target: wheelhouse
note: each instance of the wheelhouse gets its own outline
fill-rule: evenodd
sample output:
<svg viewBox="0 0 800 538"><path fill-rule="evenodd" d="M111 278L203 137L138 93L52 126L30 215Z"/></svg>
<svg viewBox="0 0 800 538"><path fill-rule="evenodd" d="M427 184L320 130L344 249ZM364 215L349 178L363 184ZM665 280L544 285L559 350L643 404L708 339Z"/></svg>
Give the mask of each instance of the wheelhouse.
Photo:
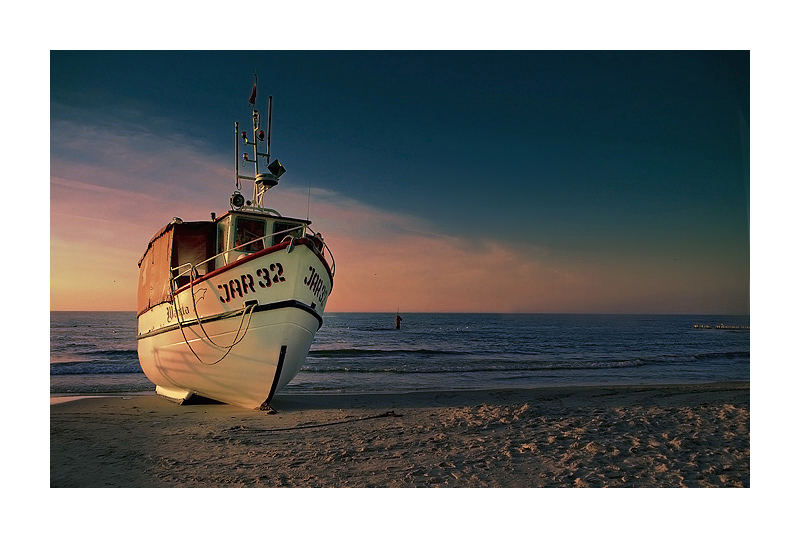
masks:
<svg viewBox="0 0 800 538"><path fill-rule="evenodd" d="M274 213L235 210L211 221L185 222L177 217L154 236L139 263L140 272L137 311L138 315L159 304L171 301L175 291L191 281L255 253L293 239L299 239L307 236L309 221L284 217ZM310 235L315 247L322 253L323 243Z"/></svg>
<svg viewBox="0 0 800 538"><path fill-rule="evenodd" d="M255 212L231 211L215 221L216 227L216 254L220 256L222 264L230 263L250 254L281 243L292 238L303 238L310 221L270 215L266 216Z"/></svg>

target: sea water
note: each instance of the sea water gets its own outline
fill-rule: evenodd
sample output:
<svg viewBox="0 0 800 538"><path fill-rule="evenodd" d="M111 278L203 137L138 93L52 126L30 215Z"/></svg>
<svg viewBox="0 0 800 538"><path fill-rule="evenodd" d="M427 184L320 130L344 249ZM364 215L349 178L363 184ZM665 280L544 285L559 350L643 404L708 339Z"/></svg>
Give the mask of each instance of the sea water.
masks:
<svg viewBox="0 0 800 538"><path fill-rule="evenodd" d="M749 326L749 316L479 314L424 314L402 313L401 329L395 329L395 314L328 313L317 335L302 370L281 393L366 393L592 385L686 383L750 380L750 346L748 330L717 330L715 325ZM141 393L153 392L154 386L143 374L137 359L136 317L134 312L51 312L50 345L50 395ZM694 325L707 325L712 329L697 329Z"/></svg>

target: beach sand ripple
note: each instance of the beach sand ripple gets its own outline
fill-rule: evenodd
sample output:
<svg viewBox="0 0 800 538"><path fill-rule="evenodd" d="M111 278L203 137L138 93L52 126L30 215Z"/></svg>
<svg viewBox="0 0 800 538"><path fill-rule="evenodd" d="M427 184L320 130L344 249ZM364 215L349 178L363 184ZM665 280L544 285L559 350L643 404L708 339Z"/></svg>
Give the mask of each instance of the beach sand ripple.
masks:
<svg viewBox="0 0 800 538"><path fill-rule="evenodd" d="M526 389L389 395L279 396L275 401L276 415L215 404L179 406L154 396L115 397L78 400L51 406L51 487L749 487L749 383L723 383L704 385Z"/></svg>

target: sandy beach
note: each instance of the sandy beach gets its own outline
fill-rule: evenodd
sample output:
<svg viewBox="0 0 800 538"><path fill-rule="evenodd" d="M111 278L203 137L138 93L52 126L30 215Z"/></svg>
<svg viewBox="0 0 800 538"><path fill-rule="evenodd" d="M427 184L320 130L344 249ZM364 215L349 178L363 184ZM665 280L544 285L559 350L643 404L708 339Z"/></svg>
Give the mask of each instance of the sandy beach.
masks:
<svg viewBox="0 0 800 538"><path fill-rule="evenodd" d="M750 391L748 382L693 385L552 388L369 395L278 395L273 402L274 414L217 404L178 405L153 395L77 399L50 406L50 487L595 487L750 487Z"/></svg>

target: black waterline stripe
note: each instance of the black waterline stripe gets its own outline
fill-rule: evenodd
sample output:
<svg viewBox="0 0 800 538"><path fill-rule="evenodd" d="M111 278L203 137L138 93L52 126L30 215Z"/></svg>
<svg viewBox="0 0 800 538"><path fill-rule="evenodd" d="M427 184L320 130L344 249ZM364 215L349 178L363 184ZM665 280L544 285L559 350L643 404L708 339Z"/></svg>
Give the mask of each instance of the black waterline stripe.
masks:
<svg viewBox="0 0 800 538"><path fill-rule="evenodd" d="M321 327L323 323L323 319L320 314L309 306L296 300L286 300L262 305L258 305L253 308L253 313L286 308L297 308L306 312L314 316ZM202 323L206 323L240 316L244 314L246 307L239 310L206 317L201 319ZM170 331L179 329L178 323L164 328L154 330L142 335L138 335L136 339L141 339L165 333ZM182 327L186 328L198 324L198 320L194 319L183 323Z"/></svg>

